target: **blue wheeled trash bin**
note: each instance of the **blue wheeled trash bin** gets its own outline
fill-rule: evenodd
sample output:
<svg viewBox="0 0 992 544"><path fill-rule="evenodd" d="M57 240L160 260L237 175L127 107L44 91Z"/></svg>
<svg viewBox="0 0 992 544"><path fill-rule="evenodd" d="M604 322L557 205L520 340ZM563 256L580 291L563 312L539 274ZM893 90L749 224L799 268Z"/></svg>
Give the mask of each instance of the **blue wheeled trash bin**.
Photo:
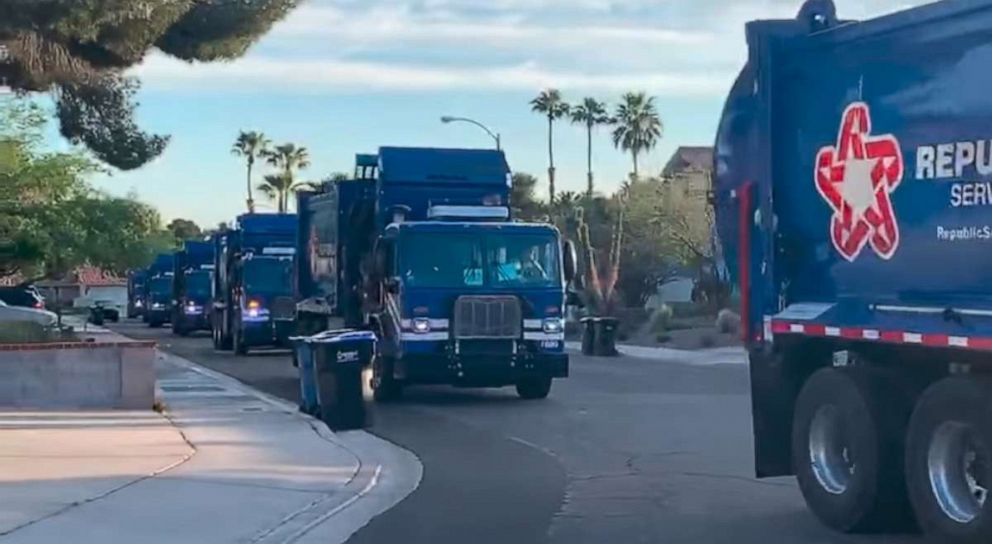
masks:
<svg viewBox="0 0 992 544"><path fill-rule="evenodd" d="M308 339L313 365L313 373L319 416L332 430L362 429L372 422L366 406L366 386L363 379L366 369L370 368L375 353L376 337L372 331L340 330L321 333Z"/></svg>
<svg viewBox="0 0 992 544"><path fill-rule="evenodd" d="M300 389L300 412L315 416L319 416L319 408L313 352L311 341L311 337L294 337L290 339L292 343L299 373Z"/></svg>

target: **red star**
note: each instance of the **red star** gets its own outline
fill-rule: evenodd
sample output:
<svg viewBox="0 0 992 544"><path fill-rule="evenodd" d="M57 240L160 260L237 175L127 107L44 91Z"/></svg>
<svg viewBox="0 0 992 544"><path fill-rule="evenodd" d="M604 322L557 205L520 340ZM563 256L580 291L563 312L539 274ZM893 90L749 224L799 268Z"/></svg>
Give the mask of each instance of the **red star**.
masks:
<svg viewBox="0 0 992 544"><path fill-rule="evenodd" d="M902 181L904 165L898 140L892 134L871 136L871 118L868 105L858 101L848 106L843 116L836 147L822 147L817 154L815 176L817 189L834 211L831 223L831 239L838 252L848 261L855 260L867 243L879 257L890 260L899 245L899 232L890 196Z"/></svg>

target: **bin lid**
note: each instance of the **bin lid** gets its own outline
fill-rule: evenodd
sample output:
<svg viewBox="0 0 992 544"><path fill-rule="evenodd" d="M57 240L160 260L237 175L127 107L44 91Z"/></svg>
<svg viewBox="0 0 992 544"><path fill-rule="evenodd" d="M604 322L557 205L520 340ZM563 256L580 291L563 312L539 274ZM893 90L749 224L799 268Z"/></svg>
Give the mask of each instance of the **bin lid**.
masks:
<svg viewBox="0 0 992 544"><path fill-rule="evenodd" d="M374 332L369 331L349 330L334 330L322 332L308 338L307 341L317 343L328 344L346 342L361 341L376 342L377 338Z"/></svg>

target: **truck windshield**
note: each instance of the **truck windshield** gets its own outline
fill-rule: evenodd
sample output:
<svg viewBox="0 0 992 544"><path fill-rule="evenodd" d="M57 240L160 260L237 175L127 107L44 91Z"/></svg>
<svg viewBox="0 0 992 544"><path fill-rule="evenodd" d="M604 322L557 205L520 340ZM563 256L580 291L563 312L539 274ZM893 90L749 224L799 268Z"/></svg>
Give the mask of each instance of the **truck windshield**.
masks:
<svg viewBox="0 0 992 544"><path fill-rule="evenodd" d="M287 294L292 292L292 279L293 265L292 261L287 259L267 258L252 258L244 263L244 288L250 293Z"/></svg>
<svg viewBox="0 0 992 544"><path fill-rule="evenodd" d="M211 292L211 277L210 272L200 271L188 273L186 277L186 290L188 295L193 296L208 296Z"/></svg>
<svg viewBox="0 0 992 544"><path fill-rule="evenodd" d="M170 297L172 292L172 277L159 277L151 280L148 284L148 289L149 293L157 298Z"/></svg>
<svg viewBox="0 0 992 544"><path fill-rule="evenodd" d="M400 274L407 285L425 287L484 287L501 288L524 287L559 287L561 283L559 260L558 239L550 233L525 234L489 233L484 235L453 233L406 233L400 241Z"/></svg>

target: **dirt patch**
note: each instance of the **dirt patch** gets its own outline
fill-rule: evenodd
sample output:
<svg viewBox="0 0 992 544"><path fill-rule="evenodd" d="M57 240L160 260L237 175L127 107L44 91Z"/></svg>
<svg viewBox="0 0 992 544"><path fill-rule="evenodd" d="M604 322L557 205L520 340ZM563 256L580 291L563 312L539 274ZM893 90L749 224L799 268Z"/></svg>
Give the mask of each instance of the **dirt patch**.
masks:
<svg viewBox="0 0 992 544"><path fill-rule="evenodd" d="M738 334L725 334L720 332L714 326L672 330L654 336L628 342L637 345L656 347L663 347L675 349L692 350L737 346L742 345ZM667 337L667 341L663 342L657 340Z"/></svg>

